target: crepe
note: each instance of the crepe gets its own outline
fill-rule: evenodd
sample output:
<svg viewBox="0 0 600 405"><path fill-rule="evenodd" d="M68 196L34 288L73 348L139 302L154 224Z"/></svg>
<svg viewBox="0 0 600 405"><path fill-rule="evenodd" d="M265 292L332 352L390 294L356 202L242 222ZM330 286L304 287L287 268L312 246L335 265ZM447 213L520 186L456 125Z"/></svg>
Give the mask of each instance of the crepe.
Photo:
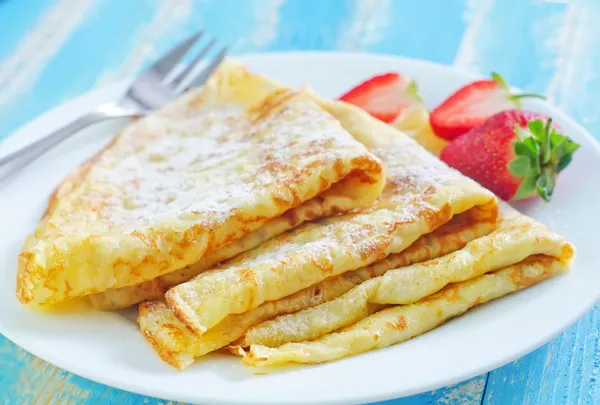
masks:
<svg viewBox="0 0 600 405"><path fill-rule="evenodd" d="M231 258L240 253L251 249L285 231L296 227L304 222L331 215L335 213L334 206L330 204L331 199L318 196L298 206L287 211L279 217L271 219L261 227L213 252L209 252L198 261L183 268L163 275L146 282L116 289L112 289L99 293L90 295L89 300L94 308L102 310L115 310L122 309L147 300L162 299L166 291L171 287L189 280L195 276L219 263Z"/></svg>
<svg viewBox="0 0 600 405"><path fill-rule="evenodd" d="M284 322L277 318L258 333L245 337L244 345L260 341L268 344L252 344L247 351L238 346L234 350L243 355L243 362L248 365L259 366L279 364L288 362L319 363L333 360L396 344L428 331L475 306L529 286L568 270L574 255L574 248L561 237L529 218L509 213L497 231L471 242L464 248L441 258L387 272L382 276L363 283L338 299L318 307L292 315L295 319ZM349 319L346 313L356 314L347 327L338 332L326 333L348 322L338 322L342 318ZM312 323L307 327L298 323L303 321ZM298 341L302 338L317 338L311 341ZM360 300L357 306L350 298ZM327 322L320 322L321 317L326 317ZM284 330L283 324L293 330ZM285 339L291 342L281 344ZM342 302L349 306L341 307Z"/></svg>
<svg viewBox="0 0 600 405"><path fill-rule="evenodd" d="M388 180L383 193L371 207L352 213L331 217L308 223L274 238L254 249L236 256L227 262L169 290L165 296L173 312L194 333L201 335L231 314L239 314L257 307L267 301L277 300L331 277L380 261L390 254L403 251L421 236L434 230L448 221L455 215L471 209L486 219L497 215L497 203L493 194L476 183L450 168L419 146L416 142L394 128L370 116L358 108L345 103L325 100L313 93L313 99L334 116L353 137L364 145L384 163Z"/></svg>
<svg viewBox="0 0 600 405"><path fill-rule="evenodd" d="M252 74L233 62L224 64L205 86L186 95L130 125L98 155L67 178L54 195L44 217L33 234L28 238L20 255L17 279L17 296L22 303L51 304L71 298L142 283L183 268L266 225L265 232L213 260L236 254L312 217L342 212L369 205L378 197L385 183L382 165L306 92L293 92ZM288 211L312 199L318 210ZM270 223L289 211L289 217Z"/></svg>
<svg viewBox="0 0 600 405"><path fill-rule="evenodd" d="M522 289L565 271L569 267L558 260L545 256L533 256L517 264L509 266L501 270L448 286L437 293L413 304L392 307L373 314L339 332L325 335L318 339L308 342L288 343L276 348L259 345L252 346L249 352L242 351L244 364L254 366L263 366L281 364L290 362L303 363L322 363L397 344L436 328L448 320L461 314L473 307Z"/></svg>
<svg viewBox="0 0 600 405"><path fill-rule="evenodd" d="M329 301L340 296L365 280L382 274L388 269L420 262L443 255L464 247L468 242L488 233L495 228L495 221L478 221L472 214L472 210L454 217L451 221L429 234L424 235L403 252L389 256L384 260L358 270L335 276L276 301L268 301L256 308L240 314L229 315L218 324L199 337L191 332L178 320L165 302L161 300L155 300L142 303L139 307L138 323L145 337L164 361L181 370L193 362L196 358L226 346L241 337L251 327L281 314L292 313Z"/></svg>
<svg viewBox="0 0 600 405"><path fill-rule="evenodd" d="M255 344L276 347L288 342L297 342L314 339L354 323L389 304L410 304L434 293L449 284L468 280L522 261L531 256L543 255L555 258L565 264L572 255L572 247L564 239L541 224L525 216L517 214L508 207L503 207L503 217L498 228L489 234L472 241L463 248L440 258L388 271L383 276L374 278L363 283L337 299L309 309L288 315L284 315L260 324L248 330L244 337L238 344L245 347Z"/></svg>

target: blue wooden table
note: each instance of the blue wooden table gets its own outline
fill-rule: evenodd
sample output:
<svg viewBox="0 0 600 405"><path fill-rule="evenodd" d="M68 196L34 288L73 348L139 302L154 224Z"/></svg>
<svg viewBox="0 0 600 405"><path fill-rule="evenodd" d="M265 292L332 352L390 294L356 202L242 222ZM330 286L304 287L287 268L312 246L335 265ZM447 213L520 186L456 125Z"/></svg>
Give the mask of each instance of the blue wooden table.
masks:
<svg viewBox="0 0 600 405"><path fill-rule="evenodd" d="M47 109L89 90L134 74L150 60L187 34L201 26L232 45L235 53L295 50L345 50L387 53L431 60L486 74L493 70L502 73L510 83L532 92L543 93L582 124L593 134L600 138L600 0L257 0L0 0L0 139ZM600 386L597 381L600 373L600 310L597 306L571 328L548 344L513 363L455 386L385 403L394 405L451 404L600 404ZM166 404L162 400L147 398L94 383L56 368L30 355L0 336L0 400L4 404Z"/></svg>

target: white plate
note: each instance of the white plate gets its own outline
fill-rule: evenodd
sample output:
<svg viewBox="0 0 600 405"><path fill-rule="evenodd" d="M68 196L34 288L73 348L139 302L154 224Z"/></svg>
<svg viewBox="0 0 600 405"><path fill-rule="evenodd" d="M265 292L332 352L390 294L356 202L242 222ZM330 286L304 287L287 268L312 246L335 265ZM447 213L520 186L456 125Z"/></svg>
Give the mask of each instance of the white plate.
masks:
<svg viewBox="0 0 600 405"><path fill-rule="evenodd" d="M118 314L110 313L66 311L59 313L32 312L20 306L15 297L16 258L26 234L33 229L45 207L49 194L65 174L108 141L118 128L115 123L95 127L46 155L0 190L0 268L2 272L0 290L0 332L26 350L66 370L101 383L142 394L180 401L207 404L290 404L294 403L331 404L361 403L406 396L460 381L493 369L535 349L569 326L596 302L600 289L600 272L597 267L597 239L584 234L600 228L600 148L590 135L562 113L539 101L525 106L551 114L568 135L582 145L572 164L562 175L553 201L549 204L535 202L519 206L522 211L540 220L572 241L579 252L573 272L478 308L425 335L393 347L318 366L288 368L265 375L256 375L233 357L208 357L183 372L178 372L161 362L140 334L135 323ZM450 67L395 57L361 54L305 53L249 55L243 58L251 68L293 86L309 85L326 96L335 97L368 76L388 70L404 71L416 78L428 105L434 106L460 85L475 77ZM0 154L40 136L91 108L100 101L112 99L124 83L92 92L59 107L35 120L0 145Z"/></svg>

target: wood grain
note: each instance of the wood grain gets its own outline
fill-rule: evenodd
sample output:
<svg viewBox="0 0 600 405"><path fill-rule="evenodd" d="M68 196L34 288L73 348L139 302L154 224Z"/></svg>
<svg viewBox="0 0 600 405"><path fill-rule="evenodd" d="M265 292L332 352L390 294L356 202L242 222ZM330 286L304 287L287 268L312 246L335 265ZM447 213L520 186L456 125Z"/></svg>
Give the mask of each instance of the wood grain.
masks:
<svg viewBox="0 0 600 405"><path fill-rule="evenodd" d="M600 2L593 0L432 0L417 2L401 0L348 0L332 1L310 0L174 0L169 2L156 0L66 0L36 1L0 0L0 139L44 111L70 98L134 73L185 35L202 28L231 45L234 53L293 50L345 50L389 53L451 64L486 75L496 70L513 84L529 91L543 92L594 134L600 134L597 101L600 95ZM457 404L600 404L600 389L597 381L600 370L599 308L597 307L574 326L545 346L509 365L457 385L418 395L382 403L390 405ZM0 336L0 404L166 404L171 402L136 395L101 385L60 370L25 352Z"/></svg>
<svg viewBox="0 0 600 405"><path fill-rule="evenodd" d="M600 404L600 386L598 382L600 363L600 326L599 307L597 306L574 326L560 336L536 351L506 366L493 371L490 374L484 401L484 405L496 405L513 403L532 404Z"/></svg>

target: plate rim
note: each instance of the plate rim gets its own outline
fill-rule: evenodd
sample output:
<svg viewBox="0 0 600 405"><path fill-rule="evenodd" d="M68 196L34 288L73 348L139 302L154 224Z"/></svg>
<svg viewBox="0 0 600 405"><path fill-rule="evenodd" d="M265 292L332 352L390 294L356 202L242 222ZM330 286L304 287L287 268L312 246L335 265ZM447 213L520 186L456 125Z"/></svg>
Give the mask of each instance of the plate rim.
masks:
<svg viewBox="0 0 600 405"><path fill-rule="evenodd" d="M95 382L136 394L192 403L231 404L230 400L224 400L211 396L200 397L197 395L191 396L185 393L176 393L135 382L129 383L121 381L104 372L94 372L94 367L86 367L61 359L59 355L40 355L40 350L34 345L22 346L14 340L15 335L4 327L4 323L0 316L0 333L13 343L29 353L63 370ZM540 338L534 343L520 347L516 355L498 361L493 365L483 365L477 368L477 371L459 372L442 381L438 380L407 389L402 390L392 387L384 392L352 397L352 403L380 401L401 398L452 385L493 370L511 362L539 348L572 326L600 300L600 289L598 289L595 296L580 306L579 311L560 327ZM450 70L470 79L482 78L480 74L453 66L426 60L382 53L345 52L333 51L285 51L281 52L247 53L232 56L244 62L254 59L305 58L339 59L344 58L385 58L400 63L410 63L440 70ZM32 126L55 115L59 109L105 92L116 92L121 87L126 86L130 79L126 79L119 82L93 89L65 101L44 112L18 128L0 142L0 147L8 141L30 131ZM552 108L556 114L557 120L567 122L576 129L594 148L594 153L600 157L600 142L593 137L589 131L554 104L545 100L544 104ZM349 404L347 397L336 400L314 400L313 404ZM262 400L252 400L234 403L242 404L264 404ZM288 404L300 403L292 400L284 402ZM19 173L10 182L20 177ZM35 139L29 134L28 139Z"/></svg>

